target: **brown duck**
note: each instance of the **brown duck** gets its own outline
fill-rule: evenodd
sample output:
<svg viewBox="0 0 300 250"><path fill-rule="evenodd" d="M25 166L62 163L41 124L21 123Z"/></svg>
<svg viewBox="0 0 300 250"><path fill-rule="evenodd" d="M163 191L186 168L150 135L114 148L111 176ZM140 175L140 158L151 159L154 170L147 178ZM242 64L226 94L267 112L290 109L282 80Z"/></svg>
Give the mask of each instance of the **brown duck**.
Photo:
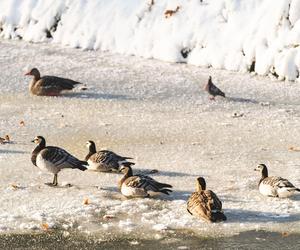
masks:
<svg viewBox="0 0 300 250"><path fill-rule="evenodd" d="M222 203L214 192L210 190L206 190L206 183L204 178L203 177L199 177L198 179L197 177L197 188L196 192L193 192L189 198L187 204L187 210L190 214L195 216L208 222L226 221L226 217L224 214L222 210Z"/></svg>
<svg viewBox="0 0 300 250"><path fill-rule="evenodd" d="M62 91L68 90L72 90L77 84L81 84L80 82L72 81L74 80L53 76L43 76L41 77L39 70L36 68L34 68L24 75L29 75L33 76L33 79L30 84L29 87L31 94L41 96L56 96L60 95Z"/></svg>

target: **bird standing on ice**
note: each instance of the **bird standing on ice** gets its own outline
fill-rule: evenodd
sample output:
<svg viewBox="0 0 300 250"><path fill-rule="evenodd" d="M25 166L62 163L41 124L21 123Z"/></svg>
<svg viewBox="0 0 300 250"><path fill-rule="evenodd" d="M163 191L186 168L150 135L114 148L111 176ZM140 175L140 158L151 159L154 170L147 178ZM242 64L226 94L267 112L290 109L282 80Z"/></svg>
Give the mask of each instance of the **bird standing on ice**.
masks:
<svg viewBox="0 0 300 250"><path fill-rule="evenodd" d="M128 157L124 157L117 154L111 151L107 150L101 150L97 152L96 149L95 143L92 141L87 141L86 145L89 150L89 152L85 158L85 159L88 163L88 170L96 171L101 172L108 172L119 171L120 166L130 166L135 164L136 163L126 161L134 158Z"/></svg>
<svg viewBox="0 0 300 250"><path fill-rule="evenodd" d="M31 158L32 163L39 168L44 171L45 170L54 174L54 178L52 183L46 183L47 185L56 186L58 185L57 176L60 171L65 168L79 169L83 171L87 169L86 166L87 162L79 160L73 156L63 149L58 147L50 146L46 146L46 140L41 136L37 136L32 142L37 144L36 148L33 150Z"/></svg>
<svg viewBox="0 0 300 250"><path fill-rule="evenodd" d="M193 192L189 198L187 204L187 210L190 214L195 216L208 222L211 222L224 221L227 219L222 210L222 203L214 192L210 190L206 190L206 183L204 178L200 176L197 180L196 192Z"/></svg>
<svg viewBox="0 0 300 250"><path fill-rule="evenodd" d="M260 164L253 170L261 172L261 178L258 185L260 193L266 196L277 197L283 198L288 197L294 194L295 190L296 191L300 192L300 189L295 187L295 186L286 179L285 179L281 177L271 176L273 177L268 177L268 172L267 168L265 164Z"/></svg>
<svg viewBox="0 0 300 250"><path fill-rule="evenodd" d="M133 175L132 168L129 166L123 166L120 170L124 175L119 182L119 187L122 194L126 197L148 197L151 195L147 192L162 193L169 195L170 194L168 193L173 191L168 188L172 188L172 186L168 184L162 183L156 181L152 178L148 176L142 175Z"/></svg>
<svg viewBox="0 0 300 250"><path fill-rule="evenodd" d="M34 95L43 96L56 96L60 95L62 91L68 90L72 90L77 84L82 84L79 82L69 79L53 76L40 76L40 72L37 68L33 68L28 72L24 75L28 75L33 76L33 78L29 86L30 93Z"/></svg>
<svg viewBox="0 0 300 250"><path fill-rule="evenodd" d="M212 81L212 77L210 75L207 83L204 87L204 90L208 92L210 94L210 98L211 100L215 100L215 97L219 95L220 96L224 97L225 99L225 93L223 92L216 86L214 84Z"/></svg>

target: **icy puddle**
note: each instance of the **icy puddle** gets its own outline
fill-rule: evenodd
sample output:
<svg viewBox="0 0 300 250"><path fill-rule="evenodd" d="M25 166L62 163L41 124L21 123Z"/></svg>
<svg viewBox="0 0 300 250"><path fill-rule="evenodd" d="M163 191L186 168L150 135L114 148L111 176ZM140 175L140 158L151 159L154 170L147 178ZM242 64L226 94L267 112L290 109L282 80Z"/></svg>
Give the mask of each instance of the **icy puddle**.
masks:
<svg viewBox="0 0 300 250"><path fill-rule="evenodd" d="M196 237L230 236L251 230L263 230L277 232L286 235L300 232L300 194L291 199L266 198L259 194L257 187L260 175L253 171L257 164L264 163L269 167L269 174L287 178L296 186L300 187L300 100L299 83L278 82L265 78L223 71L199 68L182 64L173 64L157 61L98 52L69 49L47 44L33 44L9 41L0 41L0 136L9 135L12 142L8 144L0 144L0 232L5 236L10 233L25 234L17 237L22 241L32 233L42 240L48 235L39 235L41 231L62 232L76 232L91 235L113 234L115 238L136 236L139 240L163 236L170 232L176 233L182 230L192 231ZM121 175L65 170L58 174L59 187L53 189L43 184L52 181L53 176L39 171L30 161L30 153L35 146L29 142L37 135L44 135L48 144L62 147L81 159L88 153L85 144L87 140L94 140L99 148L108 148L122 155L133 157L135 162L134 171L147 174L153 169L159 170L151 177L174 186L172 195L156 197L151 199L124 199L116 187ZM223 202L223 207L228 220L219 224L207 224L192 217L186 210L186 201L195 188L195 178L202 175L206 180L207 187L215 192ZM36 66L42 73L67 77L86 83L88 89L84 91L79 89L60 98L31 97L28 92L29 79L22 75L27 69ZM219 87L224 90L228 97L210 101L202 88L210 74Z"/></svg>

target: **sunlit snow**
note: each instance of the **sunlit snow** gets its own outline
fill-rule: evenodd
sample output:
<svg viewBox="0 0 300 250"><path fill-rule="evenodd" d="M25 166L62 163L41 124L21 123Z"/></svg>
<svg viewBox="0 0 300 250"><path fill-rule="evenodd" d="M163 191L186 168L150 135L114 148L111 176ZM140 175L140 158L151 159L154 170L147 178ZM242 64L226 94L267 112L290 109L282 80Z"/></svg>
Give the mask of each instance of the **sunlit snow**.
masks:
<svg viewBox="0 0 300 250"><path fill-rule="evenodd" d="M26 0L20 1L0 0L0 37L16 39L23 39L27 41L38 42L48 41L85 49L111 51L129 55L136 55L148 58L154 58L172 62L186 62L194 65L239 71L254 71L261 75L274 75L281 80L298 80L300 63L299 49L300 35L300 0L186 0L97 0L91 1L79 0L75 1L55 0Z"/></svg>

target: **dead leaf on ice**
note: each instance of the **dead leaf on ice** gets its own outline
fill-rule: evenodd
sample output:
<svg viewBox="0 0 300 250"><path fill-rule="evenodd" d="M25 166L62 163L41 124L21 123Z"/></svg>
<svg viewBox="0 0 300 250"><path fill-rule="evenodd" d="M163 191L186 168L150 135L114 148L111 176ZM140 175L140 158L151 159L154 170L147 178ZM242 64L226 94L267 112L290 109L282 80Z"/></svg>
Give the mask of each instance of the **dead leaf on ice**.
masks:
<svg viewBox="0 0 300 250"><path fill-rule="evenodd" d="M115 218L115 217L116 216L107 214L103 216L103 219L108 220Z"/></svg>
<svg viewBox="0 0 300 250"><path fill-rule="evenodd" d="M17 184L14 184L14 183L10 185L14 191L15 190L16 190L20 188L21 187Z"/></svg>
<svg viewBox="0 0 300 250"><path fill-rule="evenodd" d="M297 148L292 146L288 148L289 151L300 152L300 148Z"/></svg>
<svg viewBox="0 0 300 250"><path fill-rule="evenodd" d="M46 223L42 223L42 226L41 224L42 229L46 231L49 230L49 225Z"/></svg>
<svg viewBox="0 0 300 250"><path fill-rule="evenodd" d="M90 204L90 200L87 198L85 198L83 202L84 205L89 205Z"/></svg>
<svg viewBox="0 0 300 250"><path fill-rule="evenodd" d="M11 141L9 135L5 135L4 138L0 137L0 144L4 144L12 142Z"/></svg>

